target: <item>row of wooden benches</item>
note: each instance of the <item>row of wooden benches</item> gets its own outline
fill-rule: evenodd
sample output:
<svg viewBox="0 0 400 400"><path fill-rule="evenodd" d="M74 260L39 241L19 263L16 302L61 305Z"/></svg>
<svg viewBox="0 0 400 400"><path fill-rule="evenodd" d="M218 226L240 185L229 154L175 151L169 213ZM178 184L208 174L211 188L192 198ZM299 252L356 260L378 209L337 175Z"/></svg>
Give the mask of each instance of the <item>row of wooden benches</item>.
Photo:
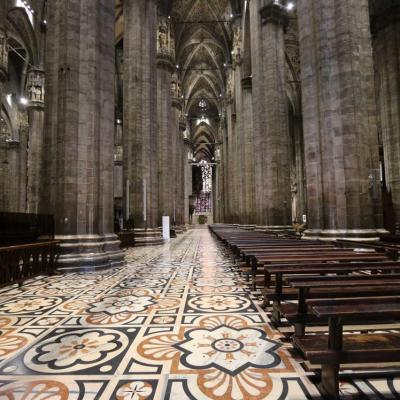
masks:
<svg viewBox="0 0 400 400"><path fill-rule="evenodd" d="M339 365L382 363L400 362L400 331L380 332L390 325L392 329L400 318L400 262L394 260L396 244L389 251L386 244L374 243L374 247L355 244L360 248L350 248L348 242L336 243L326 243L319 241L305 241L272 232L254 232L216 225L209 228L221 240L234 255L240 272L247 277L253 289L260 286L265 300L265 306L271 306L271 320L278 327L282 326L282 318L294 326L293 345L303 355L310 365L320 365L321 375L320 389L326 398L339 399ZM309 328L315 325L328 328L326 332Z"/></svg>

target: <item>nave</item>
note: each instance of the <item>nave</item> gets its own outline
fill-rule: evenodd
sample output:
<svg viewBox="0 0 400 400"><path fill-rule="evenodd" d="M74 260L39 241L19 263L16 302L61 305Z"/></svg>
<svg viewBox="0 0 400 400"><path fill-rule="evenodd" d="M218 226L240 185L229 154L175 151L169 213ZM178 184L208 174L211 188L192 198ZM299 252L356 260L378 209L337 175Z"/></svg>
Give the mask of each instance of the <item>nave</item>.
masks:
<svg viewBox="0 0 400 400"><path fill-rule="evenodd" d="M20 287L5 287L0 292L0 399L119 399L168 399L172 400L241 399L319 399L319 395L290 344L281 340L282 335L269 324L269 316L262 310L259 293L250 291L245 281L237 273L233 259L221 242L212 237L207 229L192 229L175 240L164 245L131 249L126 252L127 265L110 271L82 275L75 273L36 278ZM398 398L400 391L400 380L371 379L341 382L342 398Z"/></svg>

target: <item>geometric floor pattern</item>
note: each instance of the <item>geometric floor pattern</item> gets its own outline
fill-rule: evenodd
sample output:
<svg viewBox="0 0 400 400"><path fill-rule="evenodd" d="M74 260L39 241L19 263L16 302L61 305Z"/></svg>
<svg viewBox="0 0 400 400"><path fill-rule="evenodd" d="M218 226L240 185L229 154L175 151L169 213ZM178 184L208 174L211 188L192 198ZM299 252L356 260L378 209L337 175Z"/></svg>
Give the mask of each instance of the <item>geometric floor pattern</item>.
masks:
<svg viewBox="0 0 400 400"><path fill-rule="evenodd" d="M207 229L193 229L164 245L148 248L129 249L126 253L126 266L111 271L88 274L69 274L35 279L20 287L8 287L0 290L0 399L92 400L97 399L137 400L148 399L185 400L229 399L236 400L286 399L301 400L319 398L318 390L310 382L302 367L288 352L289 347L279 340L280 334L271 327L267 316L255 300L245 284L235 272L232 260L226 253L224 247L210 235ZM400 382L396 380L347 381L342 387L343 394L347 393L350 398L400 398Z"/></svg>

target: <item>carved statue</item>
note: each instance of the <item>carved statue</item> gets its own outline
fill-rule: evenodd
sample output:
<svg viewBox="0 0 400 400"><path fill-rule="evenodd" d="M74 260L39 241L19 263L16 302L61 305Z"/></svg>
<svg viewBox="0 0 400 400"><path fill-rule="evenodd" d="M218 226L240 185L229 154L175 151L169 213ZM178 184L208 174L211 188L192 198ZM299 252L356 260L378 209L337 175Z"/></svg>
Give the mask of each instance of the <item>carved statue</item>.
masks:
<svg viewBox="0 0 400 400"><path fill-rule="evenodd" d="M168 23L165 19L161 19L158 26L158 41L157 50L159 54L165 54L169 52L169 30Z"/></svg>
<svg viewBox="0 0 400 400"><path fill-rule="evenodd" d="M236 27L234 31L233 44L232 55L233 53L233 59L235 62L239 63L241 59L242 49L242 32L240 27Z"/></svg>
<svg viewBox="0 0 400 400"><path fill-rule="evenodd" d="M234 88L234 81L233 70L230 70L227 75L226 92L226 93L228 100L232 99L233 98Z"/></svg>
<svg viewBox="0 0 400 400"><path fill-rule="evenodd" d="M174 99L175 98L178 96L178 77L175 71L172 75L171 80L171 95Z"/></svg>
<svg viewBox="0 0 400 400"><path fill-rule="evenodd" d="M180 98L182 97L182 90L180 81L178 79L177 90L177 97Z"/></svg>
<svg viewBox="0 0 400 400"><path fill-rule="evenodd" d="M37 69L31 69L28 73L26 87L26 93L27 91L29 101L31 106L38 106L42 107L44 104L44 71Z"/></svg>

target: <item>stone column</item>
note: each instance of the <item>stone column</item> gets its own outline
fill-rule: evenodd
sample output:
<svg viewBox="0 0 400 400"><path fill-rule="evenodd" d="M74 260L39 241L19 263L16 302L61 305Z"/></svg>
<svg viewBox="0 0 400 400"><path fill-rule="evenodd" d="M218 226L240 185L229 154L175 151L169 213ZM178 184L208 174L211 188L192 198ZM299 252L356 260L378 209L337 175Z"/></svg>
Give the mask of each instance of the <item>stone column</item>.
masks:
<svg viewBox="0 0 400 400"><path fill-rule="evenodd" d="M232 92L228 94L233 97L234 105L235 123L233 127L233 163L234 167L233 182L235 188L234 197L234 205L235 223L242 224L246 224L245 211L244 174L243 164L244 160L244 126L246 122L242 110L242 87L241 83L242 75L242 30L240 26L241 19L237 19L234 23L234 32L232 58L233 87Z"/></svg>
<svg viewBox="0 0 400 400"><path fill-rule="evenodd" d="M227 84L225 104L226 114L226 144L224 153L226 158L225 169L226 173L227 203L227 223L237 223L236 217L237 215L236 190L236 169L237 167L235 155L236 155L235 130L236 117L234 99L234 70L228 69Z"/></svg>
<svg viewBox="0 0 400 400"><path fill-rule="evenodd" d="M8 79L8 60L7 39L7 35L3 24L2 13L0 10L0 99L2 99L3 93L3 86L4 82Z"/></svg>
<svg viewBox="0 0 400 400"><path fill-rule="evenodd" d="M182 113L180 109L179 125L178 144L177 158L178 164L178 175L177 180L178 184L177 195L177 210L176 208L177 224L184 230L185 228L185 175L184 171L186 167L187 159L187 155L185 154L184 133L186 126L186 120Z"/></svg>
<svg viewBox="0 0 400 400"><path fill-rule="evenodd" d="M220 161L221 159L220 168L221 179L220 182L220 190L222 206L221 207L221 221L219 222L229 223L231 222L230 217L230 213L229 186L228 181L230 177L228 173L229 171L229 147L227 131L226 115L227 117L226 106L222 111L222 115L221 119L219 123L219 136L222 143L220 154Z"/></svg>
<svg viewBox="0 0 400 400"><path fill-rule="evenodd" d="M24 212L20 208L20 176L21 178L20 169L20 142L12 141L5 142L1 140L0 145L0 193L0 211L5 212Z"/></svg>
<svg viewBox="0 0 400 400"><path fill-rule="evenodd" d="M113 159L114 111L114 4L106 0L54 0L48 7L48 30L46 48L46 104L44 153L45 161L40 211L54 215L56 239L61 240L61 250L60 265L65 270L90 270L123 264L123 254L119 248L119 241L113 233Z"/></svg>
<svg viewBox="0 0 400 400"><path fill-rule="evenodd" d="M186 124L183 134L184 158L183 162L184 166L184 221L185 225L190 225L189 202L189 198L192 194L192 167L191 163L192 153L192 144L190 138L190 132Z"/></svg>
<svg viewBox="0 0 400 400"><path fill-rule="evenodd" d="M43 144L44 122L44 71L40 69L32 69L28 71L26 90L29 99L28 107L29 131L27 155L27 205L26 209L28 213L38 213L39 206L40 182L43 172L42 168L43 164Z"/></svg>
<svg viewBox="0 0 400 400"><path fill-rule="evenodd" d="M347 0L299 0L298 7L301 65L306 176L307 180L308 226L307 237L335 238L339 237L376 238L382 225L382 209L379 182L379 158L371 42L368 4L368 0L351 1Z"/></svg>
<svg viewBox="0 0 400 400"><path fill-rule="evenodd" d="M376 77L377 100L384 153L386 185L392 199L395 213L396 223L400 224L400 112L400 66L399 62L400 46L400 6L393 6L390 8L379 12L373 19L373 26L374 36L373 40Z"/></svg>
<svg viewBox="0 0 400 400"><path fill-rule="evenodd" d="M10 171L12 175L16 172L19 178L15 177L16 182L13 181L13 175L10 176L10 184L13 186L18 186L15 192L15 197L11 199L13 206L15 203L14 209L21 213L25 213L27 209L27 193L28 163L27 165L28 154L27 150L28 148L29 132L30 128L28 118L28 114L24 111L19 113L19 121L20 125L19 130L19 142L16 142L17 146L11 146L15 150L14 157L16 157L15 162L16 168L11 168Z"/></svg>
<svg viewBox="0 0 400 400"><path fill-rule="evenodd" d="M278 4L272 3L259 10L260 17L259 40L255 57L259 58L254 65L253 78L253 86L259 87L256 100L257 104L255 117L259 119L254 132L258 136L257 147L260 154L256 164L256 173L258 177L256 181L257 199L257 207L261 212L259 224L270 226L286 226L291 224L290 205L291 198L290 185L290 163L288 117L286 86L286 68L284 31L288 23L288 17L285 8Z"/></svg>
<svg viewBox="0 0 400 400"><path fill-rule="evenodd" d="M124 4L124 107L123 111L124 129L123 139L124 167L124 191L125 204L129 202L129 210L125 210L133 220L137 244L155 244L160 243L161 238L157 229L158 225L158 169L157 138L157 62L156 58L157 50L157 0L126 0Z"/></svg>
<svg viewBox="0 0 400 400"><path fill-rule="evenodd" d="M158 224L160 227L162 223L162 216L169 216L171 227L173 224L174 191L171 185L175 184L174 176L175 170L171 153L174 146L175 135L178 128L178 122L175 114L175 110L171 104L171 96L177 92L177 79L173 79L171 84L171 79L174 68L174 62L172 56L170 45L171 40L169 20L165 17L160 17L157 36L157 111L158 127L157 131L158 157Z"/></svg>
<svg viewBox="0 0 400 400"><path fill-rule="evenodd" d="M175 83L171 86L172 92L172 103L170 103L169 116L168 147L166 173L168 176L168 185L167 189L170 203L171 211L170 215L171 217L171 226L174 226L176 231L179 224L177 219L178 201L179 179L178 181L179 173L178 144L180 131L179 126L179 119L182 106L180 96L178 89L178 81L175 74Z"/></svg>
<svg viewBox="0 0 400 400"><path fill-rule="evenodd" d="M252 97L252 77L246 77L241 80L242 90L242 109L241 111L243 123L242 131L243 137L243 171L244 175L242 193L244 200L244 220L246 224L253 224L256 222L255 213L255 209L256 205L255 200L255 177L254 154L258 150L254 148L253 135L253 120Z"/></svg>

